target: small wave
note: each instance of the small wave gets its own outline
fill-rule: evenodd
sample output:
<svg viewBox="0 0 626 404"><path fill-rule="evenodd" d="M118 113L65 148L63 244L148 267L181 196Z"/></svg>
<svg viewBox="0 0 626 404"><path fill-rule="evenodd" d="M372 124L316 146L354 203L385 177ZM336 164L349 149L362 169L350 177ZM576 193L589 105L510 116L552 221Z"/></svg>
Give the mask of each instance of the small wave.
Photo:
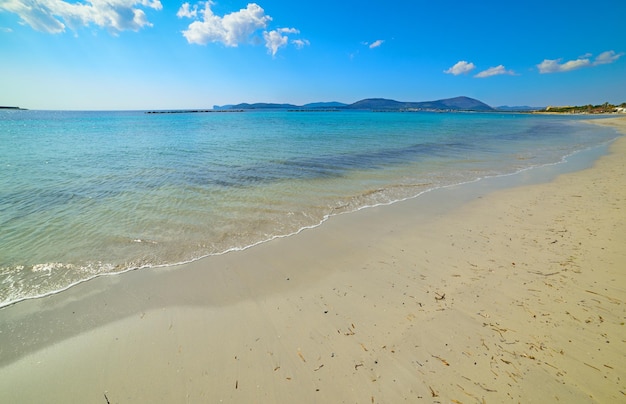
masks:
<svg viewBox="0 0 626 404"><path fill-rule="evenodd" d="M134 239L130 241L133 241L131 242L138 243L157 244L158 244L158 242L153 240L135 239Z"/></svg>
<svg viewBox="0 0 626 404"><path fill-rule="evenodd" d="M32 272L49 272L49 273L54 270L62 269L66 268L69 269L73 269L74 267L73 265L60 263L56 262L58 263L46 263L33 265L31 269Z"/></svg>

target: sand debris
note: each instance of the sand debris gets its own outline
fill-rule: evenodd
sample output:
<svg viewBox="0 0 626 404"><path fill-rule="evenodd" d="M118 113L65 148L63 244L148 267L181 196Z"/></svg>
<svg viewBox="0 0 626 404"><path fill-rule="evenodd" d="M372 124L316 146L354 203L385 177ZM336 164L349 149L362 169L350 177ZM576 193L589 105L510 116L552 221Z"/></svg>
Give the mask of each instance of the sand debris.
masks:
<svg viewBox="0 0 626 404"><path fill-rule="evenodd" d="M440 357L435 355L431 355L432 357L437 359L441 361L445 366L450 366L450 364L444 359Z"/></svg>

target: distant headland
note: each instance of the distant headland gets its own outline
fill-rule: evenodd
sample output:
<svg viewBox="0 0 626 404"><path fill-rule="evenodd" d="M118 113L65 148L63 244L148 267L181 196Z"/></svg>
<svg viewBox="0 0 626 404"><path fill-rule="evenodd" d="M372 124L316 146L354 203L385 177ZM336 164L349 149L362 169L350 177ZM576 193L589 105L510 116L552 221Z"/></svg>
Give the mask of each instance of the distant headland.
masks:
<svg viewBox="0 0 626 404"><path fill-rule="evenodd" d="M197 109L192 110L169 110L147 111L144 113L148 114L175 114L198 113L205 113L226 112L243 112L243 110L233 109L224 110L206 109L201 110Z"/></svg>
<svg viewBox="0 0 626 404"><path fill-rule="evenodd" d="M20 107L10 106L0 106L0 110L27 110L25 109Z"/></svg>

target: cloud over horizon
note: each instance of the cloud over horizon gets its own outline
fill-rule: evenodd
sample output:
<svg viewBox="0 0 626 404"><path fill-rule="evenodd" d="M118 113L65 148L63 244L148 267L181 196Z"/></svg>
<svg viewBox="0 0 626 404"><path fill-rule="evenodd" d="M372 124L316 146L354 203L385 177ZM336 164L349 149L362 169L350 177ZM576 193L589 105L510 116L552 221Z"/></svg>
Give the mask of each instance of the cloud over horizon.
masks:
<svg viewBox="0 0 626 404"><path fill-rule="evenodd" d="M497 65L499 66L491 67L475 75L474 77L479 78L485 78L498 75L515 75L515 72L512 70L506 70L506 68L502 65Z"/></svg>
<svg viewBox="0 0 626 404"><path fill-rule="evenodd" d="M380 39L373 42L374 43L369 44L369 48L372 49L379 47L386 41Z"/></svg>
<svg viewBox="0 0 626 404"><path fill-rule="evenodd" d="M73 30L92 24L111 30L113 33L128 30L137 31L142 28L152 26L145 13L140 7L161 10L163 6L159 0L130 0L98 1L94 0L83 3L72 3L60 0L5 0L0 3L0 9L17 14L27 24L37 31L54 34L64 33L67 25Z"/></svg>
<svg viewBox="0 0 626 404"><path fill-rule="evenodd" d="M209 43L221 43L229 47L236 47L243 43L253 43L252 38L255 33L262 30L262 36L269 53L274 57L280 48L287 46L289 42L288 34L300 34L299 30L295 28L280 28L267 31L269 23L273 20L271 16L267 15L264 9L255 3L250 3L243 9L226 14L221 17L214 14L211 8L214 2L208 1L204 3L204 9L199 9L199 3L192 6L188 3L184 3L177 12L178 18L190 18L196 20L189 24L187 29L182 32L188 43L193 44L205 45ZM298 39L290 41L299 49L309 44L309 40Z"/></svg>
<svg viewBox="0 0 626 404"><path fill-rule="evenodd" d="M476 68L476 67L473 63L465 61L460 61L448 69L444 71L444 73L449 74L455 75L456 76L462 74L466 74Z"/></svg>
<svg viewBox="0 0 626 404"><path fill-rule="evenodd" d="M274 30L267 32L262 32L265 40L265 45L268 50L268 52L275 56L279 48L286 46L288 43L289 38L284 34L298 34L301 32L294 28L279 28L281 29ZM303 41L301 47L305 45Z"/></svg>
<svg viewBox="0 0 626 404"><path fill-rule="evenodd" d="M184 3L179 10L177 14L178 18L197 18L199 13L201 16L201 20L196 20L189 24L188 29L183 31L183 35L189 43L204 45L210 42L219 42L230 47L237 47L241 42L246 42L255 31L266 28L268 23L272 18L265 14L265 10L255 3L249 3L246 8L238 11L227 14L222 17L215 15L211 9L212 2L207 1L203 10L198 10L198 4L194 5L191 9L189 3Z"/></svg>
<svg viewBox="0 0 626 404"><path fill-rule="evenodd" d="M619 54L612 50L608 51L599 54L593 61L589 58L593 55L589 54L585 55L577 59L561 63L562 58L550 60L551 59L547 59L536 65L541 74L549 73L566 72L581 68L590 67L612 63L618 60L624 53L619 53Z"/></svg>
<svg viewBox="0 0 626 404"><path fill-rule="evenodd" d="M310 41L306 39L296 39L291 41L291 43L295 45L297 49L301 49L305 46L309 46L310 45Z"/></svg>

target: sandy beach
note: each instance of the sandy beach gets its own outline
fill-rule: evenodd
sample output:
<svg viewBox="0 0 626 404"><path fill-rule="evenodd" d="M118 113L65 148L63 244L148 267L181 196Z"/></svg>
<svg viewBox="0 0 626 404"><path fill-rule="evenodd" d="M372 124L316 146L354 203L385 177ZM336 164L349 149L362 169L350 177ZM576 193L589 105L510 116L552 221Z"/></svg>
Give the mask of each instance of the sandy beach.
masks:
<svg viewBox="0 0 626 404"><path fill-rule="evenodd" d="M135 271L117 276L103 276L47 298L22 302L0 310L0 403L39 403L74 402L93 403L318 402L322 403L473 402L625 402L626 394L626 137L611 143L610 153L596 161L593 167L560 175L546 182L523 179L532 172L437 190L410 200L333 217L319 227L243 250L175 267ZM612 125L626 134L626 117L593 120L594 124ZM517 181L514 187L497 185Z"/></svg>

